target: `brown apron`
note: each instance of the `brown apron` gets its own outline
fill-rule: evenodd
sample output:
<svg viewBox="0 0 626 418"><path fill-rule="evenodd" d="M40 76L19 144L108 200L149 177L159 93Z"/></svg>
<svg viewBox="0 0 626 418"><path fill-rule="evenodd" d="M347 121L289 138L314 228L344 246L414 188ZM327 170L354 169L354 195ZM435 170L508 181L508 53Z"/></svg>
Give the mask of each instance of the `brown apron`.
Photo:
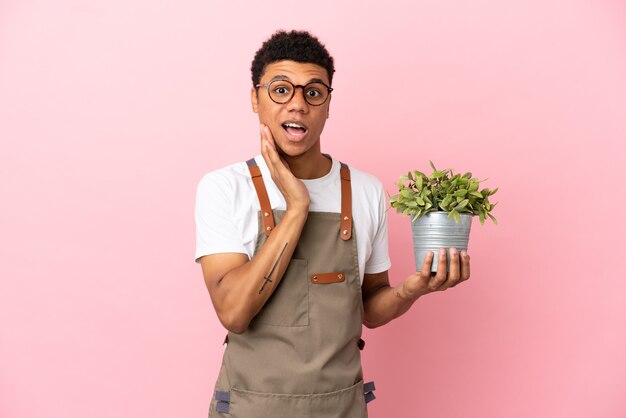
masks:
<svg viewBox="0 0 626 418"><path fill-rule="evenodd" d="M289 265L280 283L259 313L254 317L246 331L240 335L228 333L227 344L208 417L264 418L331 418L367 418L366 403L375 398L373 382L363 384L360 356L363 311L356 242L352 226L350 173L348 167L342 163L341 171L342 213L310 212ZM252 158L247 162L261 206L259 217L259 231L255 252L263 245L273 228L284 216L284 211L271 209L259 167Z"/></svg>

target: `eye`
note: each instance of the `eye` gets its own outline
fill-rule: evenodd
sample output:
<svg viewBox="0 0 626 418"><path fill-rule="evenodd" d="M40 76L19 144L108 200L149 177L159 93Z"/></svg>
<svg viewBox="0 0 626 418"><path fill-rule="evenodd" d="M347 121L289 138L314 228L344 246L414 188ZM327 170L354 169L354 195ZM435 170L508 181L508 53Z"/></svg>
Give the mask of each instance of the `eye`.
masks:
<svg viewBox="0 0 626 418"><path fill-rule="evenodd" d="M306 95L312 98L318 97L322 94L319 90L312 88L308 89L307 88Z"/></svg>
<svg viewBox="0 0 626 418"><path fill-rule="evenodd" d="M283 85L273 86L272 92L276 95L279 96L283 96L291 94L291 90L289 86Z"/></svg>

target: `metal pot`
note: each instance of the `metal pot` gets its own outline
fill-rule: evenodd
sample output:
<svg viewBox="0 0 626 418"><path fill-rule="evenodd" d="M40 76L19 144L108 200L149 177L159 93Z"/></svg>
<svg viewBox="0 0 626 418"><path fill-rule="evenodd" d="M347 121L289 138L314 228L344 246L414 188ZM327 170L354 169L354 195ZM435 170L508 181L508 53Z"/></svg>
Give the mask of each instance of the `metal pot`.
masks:
<svg viewBox="0 0 626 418"><path fill-rule="evenodd" d="M448 212L442 212L431 212L426 215L419 218L412 222L412 235L414 246L415 262L417 271L421 270L424 259L428 251L433 251L434 255L431 271L436 273L438 261L438 252L440 248L444 248L448 251L450 247L454 247L459 251L468 249L468 243L473 215L469 214L460 214L461 218L459 223L452 218L448 218ZM447 263L448 271L450 267L449 252L448 252Z"/></svg>

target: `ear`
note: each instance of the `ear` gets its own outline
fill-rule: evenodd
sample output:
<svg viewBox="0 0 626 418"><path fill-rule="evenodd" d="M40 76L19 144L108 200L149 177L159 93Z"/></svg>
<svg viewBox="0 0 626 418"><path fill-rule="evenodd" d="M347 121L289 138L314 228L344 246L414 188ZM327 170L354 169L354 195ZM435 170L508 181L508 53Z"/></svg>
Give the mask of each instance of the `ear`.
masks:
<svg viewBox="0 0 626 418"><path fill-rule="evenodd" d="M252 109L254 113L258 113L258 99L257 88L256 90L253 86L251 89L251 101Z"/></svg>
<svg viewBox="0 0 626 418"><path fill-rule="evenodd" d="M332 99L332 93L328 98L327 116L327 120L330 116L330 103Z"/></svg>

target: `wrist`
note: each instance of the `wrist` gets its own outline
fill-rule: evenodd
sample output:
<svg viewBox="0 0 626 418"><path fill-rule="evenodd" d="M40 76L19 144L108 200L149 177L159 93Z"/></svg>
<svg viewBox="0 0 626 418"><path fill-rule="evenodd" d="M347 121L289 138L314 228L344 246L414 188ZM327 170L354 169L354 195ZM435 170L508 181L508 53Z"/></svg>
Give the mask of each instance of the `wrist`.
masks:
<svg viewBox="0 0 626 418"><path fill-rule="evenodd" d="M286 210L287 212L291 211L303 215L308 215L309 208L310 204L310 202L308 199L304 200L304 199L300 199L295 202L286 201Z"/></svg>
<svg viewBox="0 0 626 418"><path fill-rule="evenodd" d="M296 222L304 224L308 216L308 206L304 207L286 207L285 218L286 219L288 218Z"/></svg>
<svg viewBox="0 0 626 418"><path fill-rule="evenodd" d="M402 282L401 284L394 288L394 292L397 297L405 301L409 302L413 302L418 299L421 295L422 294L407 291L406 287L405 286L405 282Z"/></svg>

